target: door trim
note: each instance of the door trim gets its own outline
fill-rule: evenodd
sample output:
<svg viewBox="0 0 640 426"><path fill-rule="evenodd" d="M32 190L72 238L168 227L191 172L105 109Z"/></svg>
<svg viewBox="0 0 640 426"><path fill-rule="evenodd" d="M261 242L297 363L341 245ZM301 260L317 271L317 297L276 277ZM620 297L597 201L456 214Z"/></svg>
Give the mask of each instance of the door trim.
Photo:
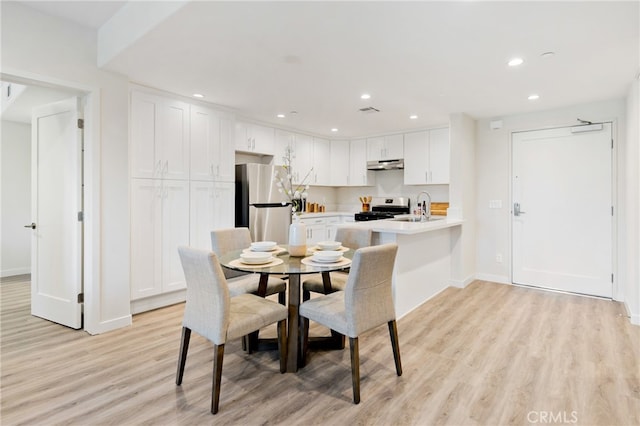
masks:
<svg viewBox="0 0 640 426"><path fill-rule="evenodd" d="M90 334L96 334L126 326L131 325L131 315L111 321L102 321L100 268L102 258L100 233L101 225L101 173L100 121L101 111L101 102L100 87L81 84L35 73L6 67L0 74L0 80L28 85L59 88L63 90L76 91L83 104L82 112L84 117L84 182L85 186L84 211L84 230L83 239L84 257L82 266L84 287L84 304L83 308L84 320L84 330Z"/></svg>

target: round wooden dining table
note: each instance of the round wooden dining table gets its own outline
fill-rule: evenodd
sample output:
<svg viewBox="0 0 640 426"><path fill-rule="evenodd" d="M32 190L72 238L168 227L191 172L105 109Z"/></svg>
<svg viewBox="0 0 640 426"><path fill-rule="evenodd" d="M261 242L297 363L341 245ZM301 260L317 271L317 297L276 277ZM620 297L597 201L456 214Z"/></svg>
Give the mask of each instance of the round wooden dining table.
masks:
<svg viewBox="0 0 640 426"><path fill-rule="evenodd" d="M220 263L223 267L244 272L260 274L260 281L258 295L265 297L267 283L269 275L275 275L288 276L288 339L287 372L296 372L302 361L302 357L300 340L302 323L299 316L301 275L321 273L326 294L331 293L330 272L349 269L354 252L352 249L346 249L341 260L335 263L317 263L312 260L313 249L307 251L307 257L291 257L285 245L279 245L274 252L274 260L268 263L260 265L245 264L240 261L240 256L244 250L237 250L226 253L219 258Z"/></svg>

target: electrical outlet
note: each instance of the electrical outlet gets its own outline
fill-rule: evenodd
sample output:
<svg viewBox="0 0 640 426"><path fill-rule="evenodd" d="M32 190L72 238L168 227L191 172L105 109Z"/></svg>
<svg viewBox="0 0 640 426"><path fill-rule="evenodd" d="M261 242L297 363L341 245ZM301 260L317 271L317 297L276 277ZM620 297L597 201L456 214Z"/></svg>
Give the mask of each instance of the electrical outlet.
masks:
<svg viewBox="0 0 640 426"><path fill-rule="evenodd" d="M502 260L502 256L499 252L497 255L496 253L496 263L502 263L503 259Z"/></svg>

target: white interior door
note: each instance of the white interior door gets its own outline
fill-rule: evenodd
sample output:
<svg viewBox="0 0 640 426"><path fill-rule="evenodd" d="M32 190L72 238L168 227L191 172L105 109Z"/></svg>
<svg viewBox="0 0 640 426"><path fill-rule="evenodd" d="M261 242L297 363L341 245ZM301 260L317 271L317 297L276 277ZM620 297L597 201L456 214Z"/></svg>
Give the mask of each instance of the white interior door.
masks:
<svg viewBox="0 0 640 426"><path fill-rule="evenodd" d="M76 97L34 109L32 121L32 242L31 313L36 316L77 329L82 328L82 305L78 300L82 290L82 223L79 219L79 214L82 210L82 135L78 125L79 111L79 102Z"/></svg>
<svg viewBox="0 0 640 426"><path fill-rule="evenodd" d="M515 133L512 138L513 146L513 207L512 218L513 282L517 283L597 296L612 297L612 140L611 123L587 127L583 126Z"/></svg>

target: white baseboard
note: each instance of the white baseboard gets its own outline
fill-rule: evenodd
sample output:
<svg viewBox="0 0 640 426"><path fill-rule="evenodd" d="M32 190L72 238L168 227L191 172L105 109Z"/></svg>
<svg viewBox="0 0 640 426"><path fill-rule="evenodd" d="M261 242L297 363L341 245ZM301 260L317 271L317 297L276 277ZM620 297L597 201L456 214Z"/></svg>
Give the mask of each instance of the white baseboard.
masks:
<svg viewBox="0 0 640 426"><path fill-rule="evenodd" d="M133 300L131 302L131 313L135 314L152 310L171 305L183 302L186 300L186 289L149 297L143 299Z"/></svg>
<svg viewBox="0 0 640 426"><path fill-rule="evenodd" d="M488 281L503 284L511 284L511 282L510 278L506 276L487 274L482 273L478 273L475 277L476 279L484 281Z"/></svg>
<svg viewBox="0 0 640 426"><path fill-rule="evenodd" d="M640 314L636 314L632 313L630 308L627 302L624 302L623 306L624 305L626 312L627 315L630 320L631 324L636 325L640 325Z"/></svg>
<svg viewBox="0 0 640 426"><path fill-rule="evenodd" d="M462 280L458 280L452 279L450 281L450 285L454 287L461 288L466 288L469 284L475 280L475 276L472 275Z"/></svg>
<svg viewBox="0 0 640 426"><path fill-rule="evenodd" d="M86 332L92 335L100 334L115 330L121 328L131 326L132 322L132 315L126 315L121 317L113 319L107 321L103 321L92 327L85 324L84 328Z"/></svg>
<svg viewBox="0 0 640 426"><path fill-rule="evenodd" d="M0 272L0 277L4 278L7 277L19 275L30 274L31 272L31 268L29 267L25 267L21 268L14 268L2 270Z"/></svg>
<svg viewBox="0 0 640 426"><path fill-rule="evenodd" d="M450 287L445 287L425 300L419 305L413 308L401 315L396 318L397 321L411 312L417 309L444 291Z"/></svg>

